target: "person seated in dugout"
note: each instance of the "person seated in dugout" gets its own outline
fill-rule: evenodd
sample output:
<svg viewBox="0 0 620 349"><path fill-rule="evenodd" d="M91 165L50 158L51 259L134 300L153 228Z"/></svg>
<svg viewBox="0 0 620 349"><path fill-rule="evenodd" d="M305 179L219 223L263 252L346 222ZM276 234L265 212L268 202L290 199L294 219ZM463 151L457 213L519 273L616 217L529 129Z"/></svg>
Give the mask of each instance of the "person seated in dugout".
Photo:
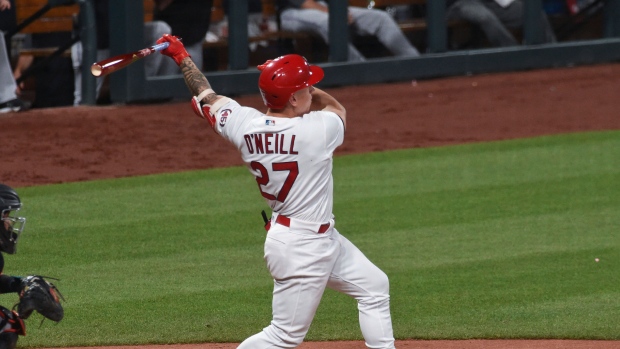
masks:
<svg viewBox="0 0 620 349"><path fill-rule="evenodd" d="M352 33L361 36L373 36L393 55L399 57L416 57L420 55L419 51L415 48L401 30L393 18L385 11L378 9L369 9L364 7L348 6L348 23ZM325 43L329 43L329 9L327 1L319 0L280 0L277 2L281 29L293 32L303 32L312 34L321 38ZM366 60L366 58L353 44L349 43L348 50L348 60L352 62Z"/></svg>
<svg viewBox="0 0 620 349"><path fill-rule="evenodd" d="M524 20L524 0L446 0L446 17L447 21L463 20L474 24L485 36L491 46L501 47L514 46L519 45L518 41L511 31L517 29L522 29ZM552 43L557 41L555 34L544 11L541 9L543 13L541 17L541 26L544 31L544 43Z"/></svg>

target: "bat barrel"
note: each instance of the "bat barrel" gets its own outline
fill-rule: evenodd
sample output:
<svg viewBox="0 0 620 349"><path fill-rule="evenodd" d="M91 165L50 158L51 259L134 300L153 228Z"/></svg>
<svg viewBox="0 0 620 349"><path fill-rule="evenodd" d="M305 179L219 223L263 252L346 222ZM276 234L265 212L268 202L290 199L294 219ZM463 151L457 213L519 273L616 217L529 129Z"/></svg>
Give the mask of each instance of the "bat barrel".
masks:
<svg viewBox="0 0 620 349"><path fill-rule="evenodd" d="M97 77L101 76L106 75L115 71L123 68L131 64L137 60L141 57L135 53L131 53L113 57L99 62L94 63L91 67L91 73Z"/></svg>
<svg viewBox="0 0 620 349"><path fill-rule="evenodd" d="M154 52L157 52L165 49L169 46L169 42L165 42L134 52L116 56L91 64L91 73L96 77L103 76L123 68L148 55Z"/></svg>

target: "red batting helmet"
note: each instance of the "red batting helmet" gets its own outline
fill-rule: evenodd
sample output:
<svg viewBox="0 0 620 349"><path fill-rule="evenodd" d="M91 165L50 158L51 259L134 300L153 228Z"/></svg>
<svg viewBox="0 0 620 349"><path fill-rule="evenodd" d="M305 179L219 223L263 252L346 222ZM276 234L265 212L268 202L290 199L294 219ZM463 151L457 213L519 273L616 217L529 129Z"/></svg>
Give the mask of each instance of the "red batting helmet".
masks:
<svg viewBox="0 0 620 349"><path fill-rule="evenodd" d="M261 72L259 79L259 88L264 102L267 107L274 109L281 109L285 107L291 95L295 92L318 83L324 76L324 72L322 68L314 65L309 65L305 58L296 54L289 54L268 61L257 67Z"/></svg>

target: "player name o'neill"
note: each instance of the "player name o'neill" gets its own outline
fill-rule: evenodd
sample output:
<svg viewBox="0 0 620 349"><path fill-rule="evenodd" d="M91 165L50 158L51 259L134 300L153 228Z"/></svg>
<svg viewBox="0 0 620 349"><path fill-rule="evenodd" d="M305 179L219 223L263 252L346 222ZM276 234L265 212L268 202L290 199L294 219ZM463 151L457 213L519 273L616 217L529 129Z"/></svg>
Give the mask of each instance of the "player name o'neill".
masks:
<svg viewBox="0 0 620 349"><path fill-rule="evenodd" d="M298 151L295 148L295 135L264 133L266 134L248 134L244 135L246 146L250 154L288 154L297 155Z"/></svg>

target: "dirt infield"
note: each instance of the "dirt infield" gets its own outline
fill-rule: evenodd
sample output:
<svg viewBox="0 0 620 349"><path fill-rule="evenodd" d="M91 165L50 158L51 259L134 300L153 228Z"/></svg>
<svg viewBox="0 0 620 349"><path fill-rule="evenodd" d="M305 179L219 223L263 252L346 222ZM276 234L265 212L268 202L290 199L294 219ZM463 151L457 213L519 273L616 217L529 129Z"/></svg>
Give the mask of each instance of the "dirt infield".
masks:
<svg viewBox="0 0 620 349"><path fill-rule="evenodd" d="M337 150L336 155L401 148L436 146L592 130L620 129L617 96L620 78L620 64L595 66L424 81L328 89L347 107L349 123L344 145ZM37 109L22 113L0 115L0 135L8 157L0 170L0 179L11 186L25 186L209 168L242 164L235 149L211 131L205 122L194 115L188 101L169 104ZM263 109L258 95L238 97L239 103Z"/></svg>
<svg viewBox="0 0 620 349"><path fill-rule="evenodd" d="M404 148L438 146L471 142L479 142L563 133L620 129L620 103L617 97L620 85L620 64L443 79L426 81L337 88L328 90L344 104L348 112L348 128L344 144L335 155ZM17 114L0 114L0 135L5 152L4 166L0 167L0 182L17 187L200 169L242 164L235 149L208 129L206 123L193 115L188 101L164 104L40 109ZM508 340L465 340L461 341L397 341L398 348L462 348L603 349L620 348L620 341ZM235 348L237 344L201 344L197 345L136 346L114 347L114 349L196 349ZM317 342L302 344L301 349L343 349L364 348L363 342ZM263 109L258 95L235 98L242 104Z"/></svg>

